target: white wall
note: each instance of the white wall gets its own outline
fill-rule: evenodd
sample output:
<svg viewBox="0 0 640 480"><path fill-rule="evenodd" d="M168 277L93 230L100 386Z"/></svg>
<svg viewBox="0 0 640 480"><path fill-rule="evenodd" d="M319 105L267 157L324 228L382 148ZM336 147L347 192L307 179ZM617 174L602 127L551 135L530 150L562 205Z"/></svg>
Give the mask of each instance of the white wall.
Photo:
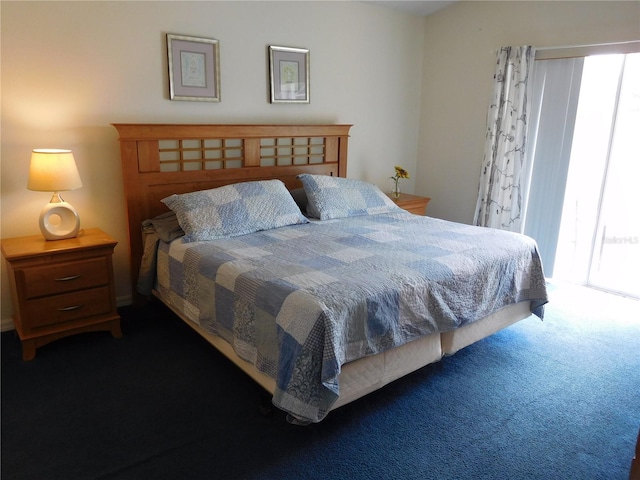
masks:
<svg viewBox="0 0 640 480"><path fill-rule="evenodd" d="M640 1L575 2L550 1L528 2L512 1L500 2L469 1L461 2L428 17L425 22L425 47L420 134L415 192L432 197L428 209L429 215L470 224L473 219L484 146L487 108L491 93L495 63L495 53L499 47L511 45L532 45L536 47L553 47L627 41L640 39Z"/></svg>
<svg viewBox="0 0 640 480"><path fill-rule="evenodd" d="M114 257L118 300L126 304L130 290L127 235L117 134L111 122L273 123L352 123L348 175L391 188L385 179L393 174L393 165L401 164L411 172L416 172L417 144L423 51L423 19L358 2L146 2L1 2L2 108L1 156L1 237L38 234L37 217L51 195L26 190L30 151L34 148L73 148L84 186L63 196L78 209L84 227L98 226L120 241ZM169 101L165 33L217 38L221 42L221 104ZM310 48L311 101L309 105L268 104L267 96L267 44ZM1 319L6 323L12 312L6 269L3 261ZM413 189L413 179L404 183L407 192Z"/></svg>
<svg viewBox="0 0 640 480"><path fill-rule="evenodd" d="M110 122L198 122L207 123L280 122L286 123L323 122L353 123L348 175L385 186L395 164L403 165L412 175L402 189L433 197L428 209L429 215L469 223L473 219L485 129L485 115L491 89L495 50L504 45L564 46L640 39L640 2L519 2L459 2L424 19L357 2L204 2L16 2L0 1L2 70L1 193L1 237L38 234L37 217L50 195L25 190L31 148L72 147L85 186L64 196L79 210L84 226L99 226L120 241L115 256L117 295L125 303L129 291L127 238L117 135ZM168 96L165 33L173 33L218 38L221 48L222 102L218 104L169 101ZM271 45L308 47L311 51L311 105L269 105L267 99L267 71L266 46ZM12 311L4 262L1 279L1 318L5 323Z"/></svg>

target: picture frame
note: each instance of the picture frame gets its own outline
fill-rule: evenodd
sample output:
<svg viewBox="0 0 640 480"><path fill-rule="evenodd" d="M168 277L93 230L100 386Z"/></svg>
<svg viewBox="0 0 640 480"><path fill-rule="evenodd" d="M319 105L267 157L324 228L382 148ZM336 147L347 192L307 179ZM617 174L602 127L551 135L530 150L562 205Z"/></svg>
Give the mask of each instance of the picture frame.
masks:
<svg viewBox="0 0 640 480"><path fill-rule="evenodd" d="M268 46L269 65L270 87L270 103L310 103L310 84L309 49L301 48L274 46Z"/></svg>
<svg viewBox="0 0 640 480"><path fill-rule="evenodd" d="M211 38L203 38L173 34L167 34L167 47L169 78L169 91L171 100L186 101L197 101L220 102L220 68L219 41Z"/></svg>

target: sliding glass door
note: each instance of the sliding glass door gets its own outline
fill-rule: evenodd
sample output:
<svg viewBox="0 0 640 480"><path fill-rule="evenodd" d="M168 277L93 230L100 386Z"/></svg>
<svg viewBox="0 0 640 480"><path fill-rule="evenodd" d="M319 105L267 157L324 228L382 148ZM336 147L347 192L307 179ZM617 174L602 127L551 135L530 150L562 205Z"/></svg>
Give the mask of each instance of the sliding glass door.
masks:
<svg viewBox="0 0 640 480"><path fill-rule="evenodd" d="M553 278L584 284L640 298L640 150L638 146L640 139L640 54L594 56L585 58L575 121L559 232L553 267Z"/></svg>
<svg viewBox="0 0 640 480"><path fill-rule="evenodd" d="M533 171L526 210L524 232L537 240L547 277L591 286L640 298L640 123L640 53L614 55L605 55L537 61L534 70L532 113L529 126L528 156L533 159Z"/></svg>

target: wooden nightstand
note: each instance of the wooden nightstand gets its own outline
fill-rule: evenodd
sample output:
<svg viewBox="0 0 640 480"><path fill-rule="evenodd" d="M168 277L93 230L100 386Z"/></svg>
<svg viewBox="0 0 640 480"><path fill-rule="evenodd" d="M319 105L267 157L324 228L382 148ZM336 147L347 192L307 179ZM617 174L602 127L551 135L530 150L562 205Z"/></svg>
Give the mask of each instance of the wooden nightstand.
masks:
<svg viewBox="0 0 640 480"><path fill-rule="evenodd" d="M23 360L34 359L37 348L57 339L73 334L91 331L110 331L114 338L121 338L120 319L116 307L112 257L117 242L98 228L82 230L77 238L53 241L47 241L40 235L2 239L1 249L8 265L14 311L13 320L23 346Z"/></svg>
<svg viewBox="0 0 640 480"><path fill-rule="evenodd" d="M419 215L425 215L427 205L430 200L430 197L423 197L410 194L401 193L399 198L389 197L400 207L411 213Z"/></svg>

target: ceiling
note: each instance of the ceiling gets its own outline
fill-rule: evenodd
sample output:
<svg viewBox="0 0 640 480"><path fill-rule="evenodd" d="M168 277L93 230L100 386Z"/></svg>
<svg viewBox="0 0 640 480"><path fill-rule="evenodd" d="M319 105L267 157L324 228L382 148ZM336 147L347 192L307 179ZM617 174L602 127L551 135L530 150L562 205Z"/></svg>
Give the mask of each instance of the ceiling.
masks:
<svg viewBox="0 0 640 480"><path fill-rule="evenodd" d="M448 1L424 0L368 0L364 2L402 11L408 13L422 16L426 16L454 4L458 0Z"/></svg>

